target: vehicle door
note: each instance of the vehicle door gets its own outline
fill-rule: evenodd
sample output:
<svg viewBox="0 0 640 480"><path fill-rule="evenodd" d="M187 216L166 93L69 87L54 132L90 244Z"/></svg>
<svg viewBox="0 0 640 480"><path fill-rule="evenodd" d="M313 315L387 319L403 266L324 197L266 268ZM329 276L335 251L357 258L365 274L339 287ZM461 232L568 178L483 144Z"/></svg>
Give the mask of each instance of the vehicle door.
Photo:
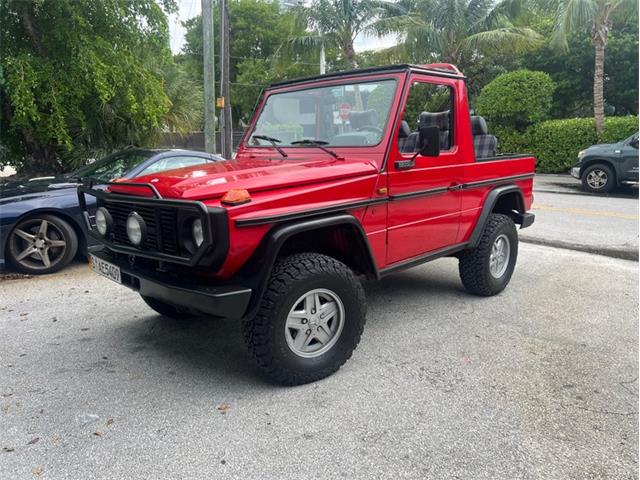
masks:
<svg viewBox="0 0 640 480"><path fill-rule="evenodd" d="M461 205L461 187L463 175L463 160L459 146L460 133L456 127L456 84L454 79L438 78L413 73L410 79L408 91L405 95L398 140L391 147L387 165L389 176L388 184L389 190L387 248L387 265L453 246L457 238ZM419 127L439 127L440 153L436 156L425 156L419 153Z"/></svg>

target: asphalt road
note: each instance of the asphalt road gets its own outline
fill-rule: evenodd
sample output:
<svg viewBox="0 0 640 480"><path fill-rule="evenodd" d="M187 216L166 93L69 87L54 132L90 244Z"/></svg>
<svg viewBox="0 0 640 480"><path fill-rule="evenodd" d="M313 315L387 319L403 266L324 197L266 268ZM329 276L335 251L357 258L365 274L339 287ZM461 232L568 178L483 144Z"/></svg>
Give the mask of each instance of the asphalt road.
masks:
<svg viewBox="0 0 640 480"><path fill-rule="evenodd" d="M111 479L126 478L347 479L630 479L638 476L638 263L522 243L517 270L507 290L495 298L474 298L461 290L455 259L443 259L366 286L370 312L363 339L353 358L334 377L303 387L281 388L265 382L245 352L237 323L199 319L184 324L153 314L134 293L98 277L79 264L54 276L0 282L0 478Z"/></svg>
<svg viewBox="0 0 640 480"><path fill-rule="evenodd" d="M587 194L581 190L579 181L567 175L536 175L534 186L534 204L532 210L536 215L536 220L533 226L520 232L523 241L572 249L638 261L638 220L638 188L620 189L609 195L601 195Z"/></svg>

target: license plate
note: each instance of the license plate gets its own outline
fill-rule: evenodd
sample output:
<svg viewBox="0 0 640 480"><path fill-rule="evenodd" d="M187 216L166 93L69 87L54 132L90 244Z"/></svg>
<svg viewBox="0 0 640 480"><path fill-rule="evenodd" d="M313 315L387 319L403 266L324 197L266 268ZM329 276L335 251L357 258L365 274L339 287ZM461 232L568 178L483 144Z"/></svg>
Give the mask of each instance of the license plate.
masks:
<svg viewBox="0 0 640 480"><path fill-rule="evenodd" d="M89 256L89 262L90 266L93 271L118 283L122 283L121 279L121 275L120 268L115 265L105 261L91 254Z"/></svg>

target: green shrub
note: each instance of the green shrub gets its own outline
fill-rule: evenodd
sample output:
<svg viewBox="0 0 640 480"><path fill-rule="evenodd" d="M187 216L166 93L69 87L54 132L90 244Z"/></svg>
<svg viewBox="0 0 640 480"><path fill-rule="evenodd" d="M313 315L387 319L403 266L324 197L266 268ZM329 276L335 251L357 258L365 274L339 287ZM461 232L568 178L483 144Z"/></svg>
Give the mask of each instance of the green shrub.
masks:
<svg viewBox="0 0 640 480"><path fill-rule="evenodd" d="M503 74L497 77L483 88L477 100L477 108L478 114L483 116L491 123L523 131L530 125L547 119L551 110L553 93L556 86L547 73L525 70L519 70Z"/></svg>
<svg viewBox="0 0 640 480"><path fill-rule="evenodd" d="M537 171L543 173L555 173L566 172L575 162L579 151L591 145L598 143L594 120L590 118L577 118L575 119L549 120L530 127L527 140L537 159Z"/></svg>
<svg viewBox="0 0 640 480"><path fill-rule="evenodd" d="M605 119L604 130L601 139L601 143L615 143L630 136L638 131L638 116L626 116L624 117L610 117Z"/></svg>
<svg viewBox="0 0 640 480"><path fill-rule="evenodd" d="M599 139L595 130L595 121L591 118L581 118L544 121L531 126L524 132L518 132L512 129L498 127L492 128L499 141L499 148L501 152L520 153L531 153L537 157L537 166L536 170L540 173L565 173L576 162L578 151L598 143L614 143L626 138L638 130L638 117L634 116L627 117L610 117L605 119L604 132Z"/></svg>

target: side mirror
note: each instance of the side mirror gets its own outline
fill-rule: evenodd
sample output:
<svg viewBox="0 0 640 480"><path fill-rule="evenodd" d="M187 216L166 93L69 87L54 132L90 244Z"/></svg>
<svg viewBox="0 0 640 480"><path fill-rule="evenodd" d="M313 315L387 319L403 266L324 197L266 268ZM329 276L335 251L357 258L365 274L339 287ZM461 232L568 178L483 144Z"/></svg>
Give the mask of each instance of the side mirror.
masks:
<svg viewBox="0 0 640 480"><path fill-rule="evenodd" d="M630 142L630 144L632 147L637 149L639 145L639 141L637 137Z"/></svg>
<svg viewBox="0 0 640 480"><path fill-rule="evenodd" d="M436 126L419 127L419 153L424 156L433 157L439 156L440 150L440 129Z"/></svg>

